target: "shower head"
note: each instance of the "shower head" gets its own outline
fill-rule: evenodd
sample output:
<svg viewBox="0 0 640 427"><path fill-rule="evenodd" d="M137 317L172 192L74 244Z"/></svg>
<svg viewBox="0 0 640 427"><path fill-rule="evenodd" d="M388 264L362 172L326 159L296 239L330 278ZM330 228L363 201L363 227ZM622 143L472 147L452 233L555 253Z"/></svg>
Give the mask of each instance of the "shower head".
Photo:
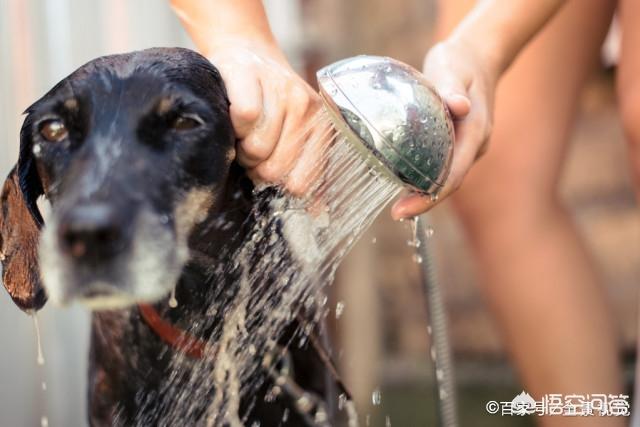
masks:
<svg viewBox="0 0 640 427"><path fill-rule="evenodd" d="M345 59L322 68L317 74L320 93L337 129L370 160L384 171L413 189L437 196L447 177L452 159L454 135L451 117L442 99L424 76L412 67L391 58L365 55Z"/></svg>

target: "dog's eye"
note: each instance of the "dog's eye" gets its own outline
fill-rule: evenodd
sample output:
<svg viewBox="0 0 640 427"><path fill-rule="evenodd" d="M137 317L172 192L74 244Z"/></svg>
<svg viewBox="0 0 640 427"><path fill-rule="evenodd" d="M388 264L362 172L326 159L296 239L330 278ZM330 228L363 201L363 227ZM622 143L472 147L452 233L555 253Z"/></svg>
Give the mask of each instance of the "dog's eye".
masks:
<svg viewBox="0 0 640 427"><path fill-rule="evenodd" d="M40 133L45 140L52 142L56 142L60 141L64 139L68 136L68 131L64 123L60 120L53 119L55 120L49 120L43 123L40 129Z"/></svg>
<svg viewBox="0 0 640 427"><path fill-rule="evenodd" d="M171 127L175 130L181 131L184 130L190 130L200 126L202 122L200 118L194 115L180 115L172 122Z"/></svg>

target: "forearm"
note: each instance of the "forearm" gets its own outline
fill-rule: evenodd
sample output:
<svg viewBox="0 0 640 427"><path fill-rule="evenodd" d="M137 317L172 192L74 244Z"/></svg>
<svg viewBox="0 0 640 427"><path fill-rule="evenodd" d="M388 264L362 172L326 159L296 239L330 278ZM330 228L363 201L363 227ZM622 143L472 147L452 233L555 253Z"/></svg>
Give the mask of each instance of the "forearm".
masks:
<svg viewBox="0 0 640 427"><path fill-rule="evenodd" d="M261 43L276 44L261 0L171 0L171 5L178 16L199 50L206 55L220 45L225 43L229 38L240 38L249 41L257 41Z"/></svg>
<svg viewBox="0 0 640 427"><path fill-rule="evenodd" d="M506 70L529 40L549 21L565 2L564 0L480 0L474 8L451 34L447 40L464 45L476 54L492 74L498 77Z"/></svg>

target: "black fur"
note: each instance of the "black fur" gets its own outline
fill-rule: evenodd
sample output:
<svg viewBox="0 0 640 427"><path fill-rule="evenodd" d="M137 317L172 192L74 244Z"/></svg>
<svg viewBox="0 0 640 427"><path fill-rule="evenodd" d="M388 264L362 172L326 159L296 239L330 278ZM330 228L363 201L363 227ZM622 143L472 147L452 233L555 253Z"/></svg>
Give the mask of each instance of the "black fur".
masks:
<svg viewBox="0 0 640 427"><path fill-rule="evenodd" d="M177 288L179 307L169 311L166 300L156 306L162 317L185 329L204 316L208 301L234 280L233 276L221 277L212 275L208 269L212 264L230 262L223 258L240 244L251 221L252 187L243 170L231 160L235 141L229 114L229 103L220 74L205 58L188 49L156 49L99 58L83 66L57 85L30 108L22 129L18 171L20 188L32 216L40 228L44 224L35 200L44 193L61 217L79 206L98 202L118 210L121 229L129 234L121 238L123 251L132 244L136 220L143 209L166 217L170 228L178 219L171 216L181 197L198 188L216 188L206 220L199 224L188 240L192 257L183 270ZM163 424L159 417L171 398L162 394L161 383L170 374L169 366L173 351L142 321L137 306L122 310L97 312L93 315L90 362L90 424L96 426L146 424ZM270 386L268 380L254 397L255 403L250 409L246 398L242 405L249 424L259 420L261 427L307 425L297 413L294 402L285 395L266 403L262 397ZM308 345L290 350L296 369L296 382L311 392L323 395L327 393L326 369L315 348ZM41 132L43 124L52 117L63 119L69 134L64 143L44 141ZM87 277L100 274L110 278L114 268L99 258L82 270L78 268L76 288L81 288ZM186 131L176 131L171 125L184 114L193 114L202 119L201 125ZM118 154L109 154L108 170L100 171L105 153L118 140ZM282 344L290 340L298 325L294 322L282 339ZM196 420L184 419L184 425L193 425ZM39 155L34 157L34 144L38 144ZM286 410L290 415L286 422L281 421ZM35 307L45 304L43 298ZM202 401L203 411L208 402Z"/></svg>

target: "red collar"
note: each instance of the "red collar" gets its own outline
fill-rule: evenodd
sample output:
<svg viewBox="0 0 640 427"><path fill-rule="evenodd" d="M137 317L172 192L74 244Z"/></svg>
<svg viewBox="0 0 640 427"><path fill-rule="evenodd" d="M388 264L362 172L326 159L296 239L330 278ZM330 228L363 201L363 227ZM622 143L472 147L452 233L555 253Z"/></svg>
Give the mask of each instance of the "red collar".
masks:
<svg viewBox="0 0 640 427"><path fill-rule="evenodd" d="M192 335L187 332L176 327L164 320L153 306L148 304L139 304L138 307L140 311L142 318L155 334L164 341L167 345L188 356L195 359L199 359L203 358L208 346L205 341Z"/></svg>

